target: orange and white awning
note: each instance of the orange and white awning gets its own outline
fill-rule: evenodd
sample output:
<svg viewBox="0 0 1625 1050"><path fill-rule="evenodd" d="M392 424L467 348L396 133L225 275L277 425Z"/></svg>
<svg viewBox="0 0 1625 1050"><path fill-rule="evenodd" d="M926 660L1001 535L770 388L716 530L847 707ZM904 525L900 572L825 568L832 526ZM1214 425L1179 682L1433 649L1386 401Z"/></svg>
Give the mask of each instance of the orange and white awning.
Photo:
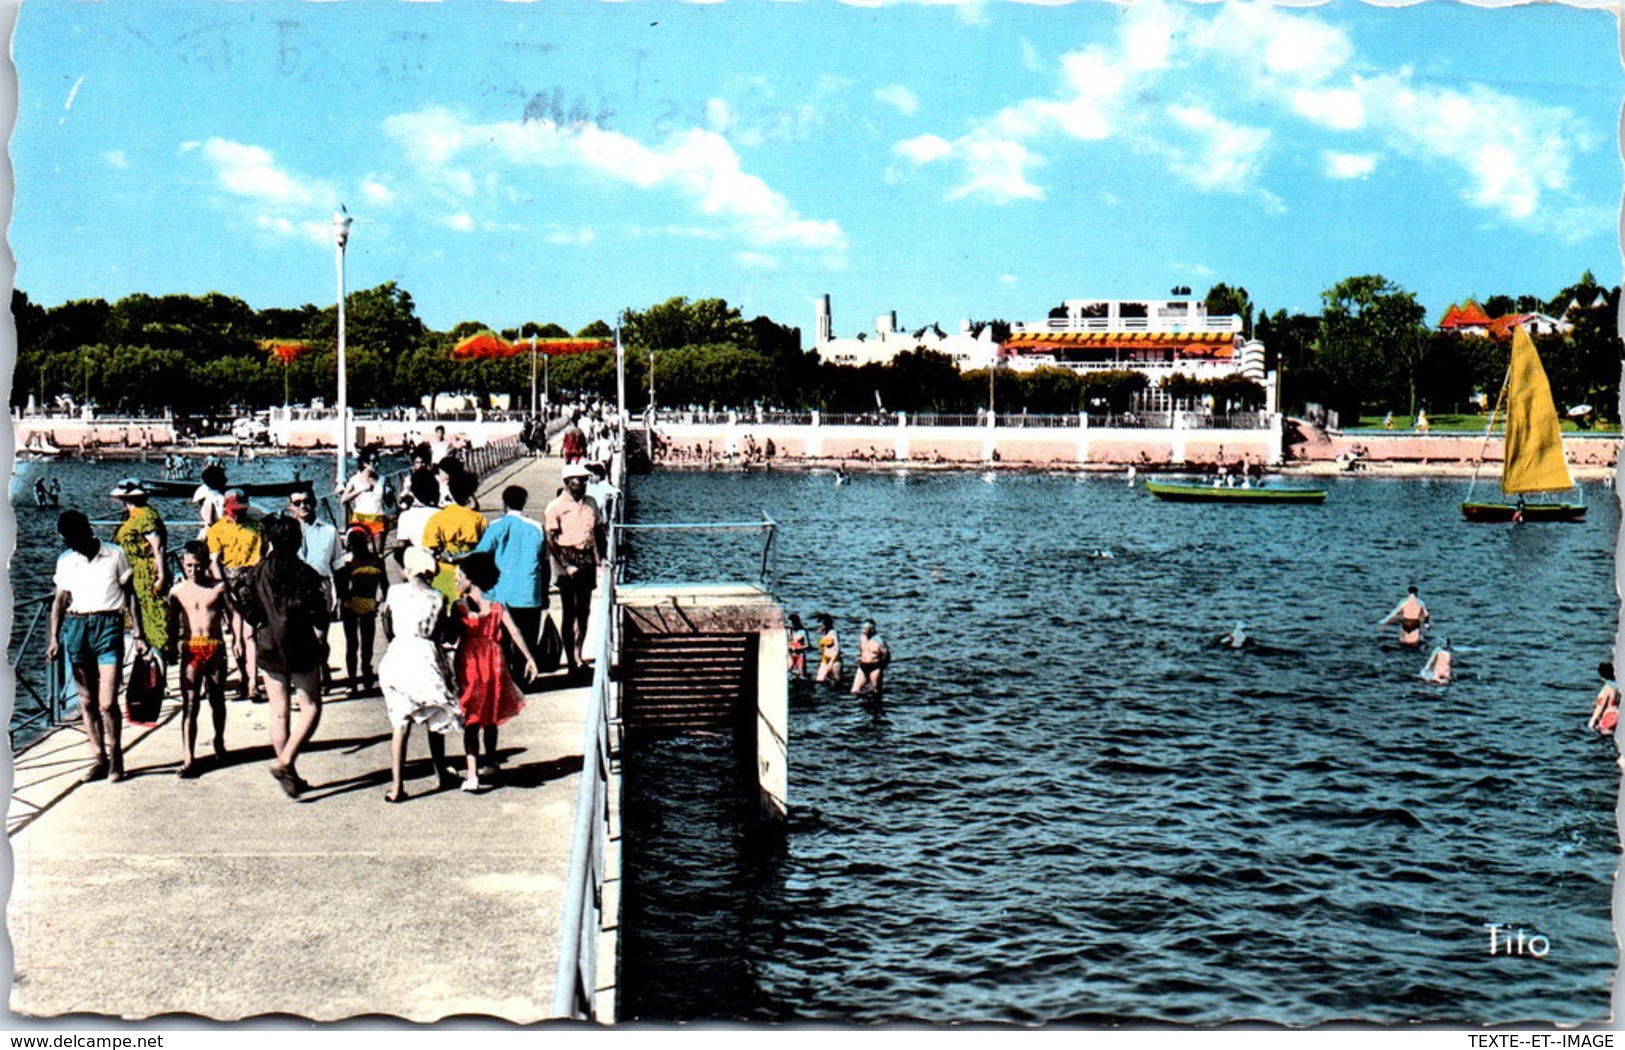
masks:
<svg viewBox="0 0 1625 1050"><path fill-rule="evenodd" d="M1006 353L1050 352L1072 348L1088 350L1129 351L1172 351L1180 356L1210 359L1227 359L1234 356L1235 336L1231 333L1145 332L1070 332L1013 333L1002 345Z"/></svg>

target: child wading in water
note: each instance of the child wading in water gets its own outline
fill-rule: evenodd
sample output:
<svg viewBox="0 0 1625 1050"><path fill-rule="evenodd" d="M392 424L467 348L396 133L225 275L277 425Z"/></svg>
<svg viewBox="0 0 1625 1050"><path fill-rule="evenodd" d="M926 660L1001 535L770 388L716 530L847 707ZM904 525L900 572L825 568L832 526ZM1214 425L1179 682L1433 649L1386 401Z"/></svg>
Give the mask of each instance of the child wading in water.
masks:
<svg viewBox="0 0 1625 1050"><path fill-rule="evenodd" d="M438 564L430 553L416 546L405 549L402 565L406 580L389 588L382 609L387 647L378 667L386 709L393 731L391 752L392 785L384 800L395 804L409 797L404 789L403 773L410 730L413 723L424 723L429 735L429 750L441 787L452 787L457 781L445 770L445 734L462 728L457 692L445 654L439 641L447 622L443 598L428 582L438 573ZM370 535L363 542L370 545Z"/></svg>
<svg viewBox="0 0 1625 1050"><path fill-rule="evenodd" d="M480 789L478 760L482 744L491 777L497 764L498 727L524 710L524 700L509 672L499 639L504 631L515 650L524 655L526 674L533 679L539 672L528 642L503 606L486 598L485 592L501 578L493 556L487 552L473 552L458 560L456 578L459 598L453 607L453 617L462 634L455 661L468 771L461 789L472 792Z"/></svg>
<svg viewBox="0 0 1625 1050"><path fill-rule="evenodd" d="M810 646L807 633L798 614L792 613L789 619L788 646L788 673L799 680L807 678L806 663L806 653Z"/></svg>
<svg viewBox="0 0 1625 1050"><path fill-rule="evenodd" d="M1587 727L1604 735L1612 735L1617 724L1620 699L1620 693L1615 682L1614 666L1610 661L1598 665L1598 673L1603 680L1603 684L1597 696L1592 714Z"/></svg>
<svg viewBox="0 0 1625 1050"><path fill-rule="evenodd" d="M384 563L373 549L371 533L363 528L352 528L346 535L347 556L334 572L346 645L346 667L351 695L372 690L377 685L373 669L373 654L378 608L378 596L386 580ZM358 654L360 670L359 679L357 672Z"/></svg>
<svg viewBox="0 0 1625 1050"><path fill-rule="evenodd" d="M209 574L209 550L204 542L195 540L185 543L182 556L183 579L170 590L168 602L169 638L179 639L182 627L188 637L176 646L184 658L179 677L182 708L182 733L185 758L177 774L184 779L199 776L195 755L202 693L207 695L213 723L213 750L218 763L225 758L224 732L226 719L223 623L226 610L224 583Z"/></svg>

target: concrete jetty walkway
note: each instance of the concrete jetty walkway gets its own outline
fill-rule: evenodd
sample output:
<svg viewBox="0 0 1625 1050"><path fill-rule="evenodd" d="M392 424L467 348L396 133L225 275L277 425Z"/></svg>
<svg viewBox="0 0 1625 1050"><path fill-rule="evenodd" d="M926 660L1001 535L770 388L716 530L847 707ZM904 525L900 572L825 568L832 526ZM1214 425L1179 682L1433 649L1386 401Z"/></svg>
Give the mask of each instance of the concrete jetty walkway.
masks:
<svg viewBox="0 0 1625 1050"><path fill-rule="evenodd" d="M324 1021L375 1013L426 1023L455 1015L486 1015L524 1024L550 1017L562 899L588 683L556 674L527 699L527 709L501 732L502 775L479 794L436 788L422 728L412 732L407 803L387 805L390 730L381 699L330 688L319 728L298 769L313 789L294 802L269 774L268 707L229 702L225 764L206 760L199 780L175 777L182 751L174 687L156 728L125 727L127 781L78 784L90 758L78 725L58 729L16 759L7 829L15 871L7 913L15 960L10 1009L25 1016L92 1014L134 1019L185 1013L224 1021L277 1013ZM482 478L481 503L494 518L504 485L526 485L536 518L559 485L559 460L519 460ZM335 626L330 664L343 672L343 633ZM199 755L210 755L207 706L201 717ZM460 764L461 739L448 740L451 764Z"/></svg>

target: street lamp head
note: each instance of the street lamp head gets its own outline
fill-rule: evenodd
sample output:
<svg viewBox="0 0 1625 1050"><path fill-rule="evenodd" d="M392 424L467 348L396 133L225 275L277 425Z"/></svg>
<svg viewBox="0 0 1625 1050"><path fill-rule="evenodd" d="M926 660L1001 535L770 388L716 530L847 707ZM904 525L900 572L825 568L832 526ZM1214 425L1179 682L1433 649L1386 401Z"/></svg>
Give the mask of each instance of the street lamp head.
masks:
<svg viewBox="0 0 1625 1050"><path fill-rule="evenodd" d="M343 250L346 246L350 227L352 223L352 219L341 203L338 210L334 212L331 224L336 247Z"/></svg>

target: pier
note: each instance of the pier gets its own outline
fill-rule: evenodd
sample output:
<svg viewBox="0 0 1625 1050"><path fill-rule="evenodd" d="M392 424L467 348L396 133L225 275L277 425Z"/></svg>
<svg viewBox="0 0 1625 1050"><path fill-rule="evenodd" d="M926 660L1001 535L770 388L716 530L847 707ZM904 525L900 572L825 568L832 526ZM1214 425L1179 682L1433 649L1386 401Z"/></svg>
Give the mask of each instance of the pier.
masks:
<svg viewBox="0 0 1625 1050"><path fill-rule="evenodd" d="M177 778L182 751L175 671L157 726L124 728L126 782L78 783L91 762L78 720L52 730L14 758L8 829L14 874L7 916L13 951L12 1012L41 1019L69 1014L141 1019L186 1014L223 1021L277 1014L326 1022L369 1014L426 1022L475 1014L524 1024L560 1017L613 1020L618 870L613 754L602 706L610 647L606 591L595 594L596 678L547 675L522 714L501 729L501 778L477 794L438 789L421 726L411 733L406 803L387 805L391 732L380 695L349 698L343 689L328 689L318 730L298 765L312 790L291 801L271 777L267 705L229 701L224 765L211 758L208 705L200 715L199 780ZM559 459L518 459L481 477L480 503L489 518L501 513L501 488L518 483L531 492L527 513L537 518L559 487ZM333 624L329 665L343 674L343 631ZM447 761L460 763L461 739L451 739Z"/></svg>

